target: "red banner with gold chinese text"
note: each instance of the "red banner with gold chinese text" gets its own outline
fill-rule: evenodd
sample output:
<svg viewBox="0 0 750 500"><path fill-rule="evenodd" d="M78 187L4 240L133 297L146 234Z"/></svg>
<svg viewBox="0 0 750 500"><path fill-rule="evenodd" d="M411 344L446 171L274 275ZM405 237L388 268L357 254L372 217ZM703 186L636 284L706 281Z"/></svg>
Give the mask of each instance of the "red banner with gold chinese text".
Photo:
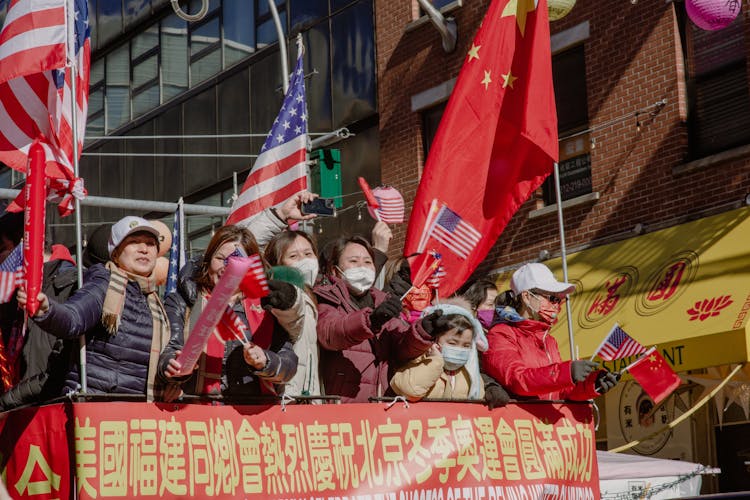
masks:
<svg viewBox="0 0 750 500"><path fill-rule="evenodd" d="M369 404L282 406L209 406L110 402L106 403L66 403L8 413L0 422L0 450L6 485L14 498L70 498L73 483L80 498L270 498L287 499L332 498L435 499L565 498L592 499L600 497L591 406L583 404L518 404L492 410L478 404L424 402L408 405Z"/></svg>

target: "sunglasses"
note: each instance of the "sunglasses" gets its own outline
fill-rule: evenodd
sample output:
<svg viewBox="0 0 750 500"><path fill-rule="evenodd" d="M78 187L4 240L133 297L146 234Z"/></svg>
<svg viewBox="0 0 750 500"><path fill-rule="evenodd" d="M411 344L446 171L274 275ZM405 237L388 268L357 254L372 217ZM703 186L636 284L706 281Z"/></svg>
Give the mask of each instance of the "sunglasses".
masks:
<svg viewBox="0 0 750 500"><path fill-rule="evenodd" d="M535 297L539 298L543 298L552 304L561 304L565 299L565 297L561 297L556 295L537 292L528 291L529 294Z"/></svg>

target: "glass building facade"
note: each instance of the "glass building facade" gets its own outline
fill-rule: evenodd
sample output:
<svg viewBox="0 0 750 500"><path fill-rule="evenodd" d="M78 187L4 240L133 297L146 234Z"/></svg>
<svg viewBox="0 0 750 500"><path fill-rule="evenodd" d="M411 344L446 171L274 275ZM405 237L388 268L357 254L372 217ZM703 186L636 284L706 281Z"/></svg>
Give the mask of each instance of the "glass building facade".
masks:
<svg viewBox="0 0 750 500"><path fill-rule="evenodd" d="M267 0L208 0L208 13L198 22L186 22L175 13L168 0L89 0L92 51L86 144L79 168L90 195L131 199L174 201L183 196L186 202L230 206L235 172L241 186L281 105L283 95L278 36ZM289 68L297 55L295 40L300 33L305 46L304 62L310 134L325 133L346 126L356 135L333 146L341 150L343 194L357 193L357 176L365 176L371 183L379 181L374 19L373 0L275 0L288 45ZM321 239L345 229L365 232L367 220L360 221L353 197L344 198L341 216L314 226ZM188 217L188 229L197 249L222 218ZM126 214L120 209L83 207L84 227L115 220ZM48 222L53 240L71 241L70 219L60 220L51 215ZM6 169L0 169L2 188L22 181ZM201 0L180 3L184 12L195 15L201 8ZM257 137L225 138L226 134L257 134ZM0 18L5 16L8 0L0 0ZM140 214L158 217L168 214Z"/></svg>

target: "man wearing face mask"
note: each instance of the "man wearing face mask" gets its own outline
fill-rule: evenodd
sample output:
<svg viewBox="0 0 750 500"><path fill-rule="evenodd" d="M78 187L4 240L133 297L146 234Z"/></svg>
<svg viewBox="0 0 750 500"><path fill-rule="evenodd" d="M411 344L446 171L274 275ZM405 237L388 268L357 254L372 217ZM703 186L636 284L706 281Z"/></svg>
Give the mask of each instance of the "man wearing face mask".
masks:
<svg viewBox="0 0 750 500"><path fill-rule="evenodd" d="M511 290L499 296L494 323L488 334L489 348L483 355L482 364L484 372L498 382L516 398L587 400L604 393L616 385L619 379L616 374L603 370L597 370L597 364L586 360L562 361L556 340L549 333L551 328L556 322L562 305L568 294L574 291L574 285L557 281L551 271L543 264L531 263L523 266L514 273L511 282Z"/></svg>
<svg viewBox="0 0 750 500"><path fill-rule="evenodd" d="M398 296L387 294L373 286L376 276L372 249L368 241L359 236L339 238L328 244L323 268L324 280L313 289L318 301L318 317L317 330L320 349L320 375L327 395L340 395L343 402L367 402L368 398L387 395L389 390L390 367L416 357L430 349L435 339L424 327L431 322L430 315L412 325L401 319L402 305Z"/></svg>

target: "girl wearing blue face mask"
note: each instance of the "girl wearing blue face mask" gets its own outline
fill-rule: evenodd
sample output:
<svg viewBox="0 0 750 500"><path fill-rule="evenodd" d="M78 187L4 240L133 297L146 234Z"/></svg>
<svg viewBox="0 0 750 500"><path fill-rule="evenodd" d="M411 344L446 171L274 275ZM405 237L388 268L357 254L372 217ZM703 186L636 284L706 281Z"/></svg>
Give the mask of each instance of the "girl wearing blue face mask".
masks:
<svg viewBox="0 0 750 500"><path fill-rule="evenodd" d="M425 399L484 400L484 386L479 370L477 346L486 344L482 327L469 311L470 305L466 301L459 299L451 299L440 304L426 308L424 312L427 317L439 311L441 315L435 321L437 325L433 332L436 341L427 352L413 359L396 371L390 382L391 387L395 392L411 401Z"/></svg>

